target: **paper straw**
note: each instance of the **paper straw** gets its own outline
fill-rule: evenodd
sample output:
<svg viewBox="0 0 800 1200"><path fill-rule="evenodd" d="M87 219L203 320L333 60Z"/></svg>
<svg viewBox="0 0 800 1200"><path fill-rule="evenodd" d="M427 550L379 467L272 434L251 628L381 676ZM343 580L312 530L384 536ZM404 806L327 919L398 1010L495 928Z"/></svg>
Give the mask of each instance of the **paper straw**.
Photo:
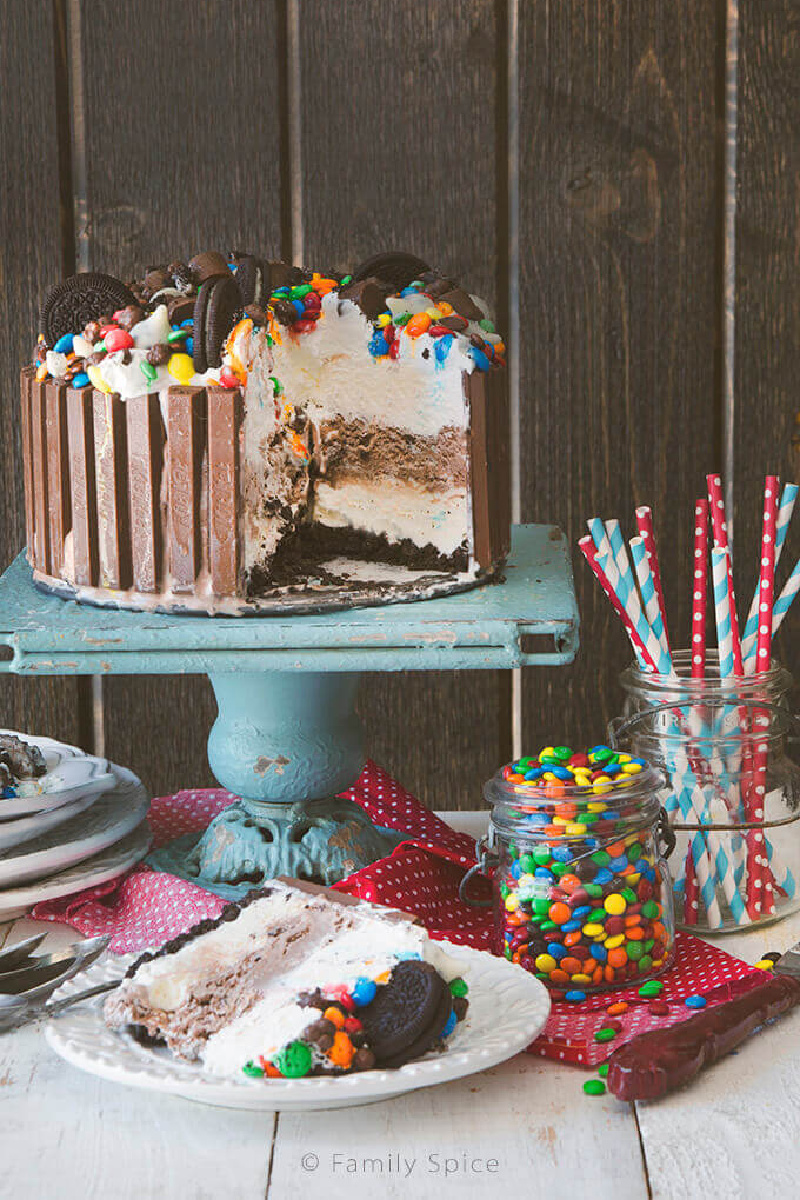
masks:
<svg viewBox="0 0 800 1200"><path fill-rule="evenodd" d="M649 506L642 506L634 510L639 534L644 542L647 556L651 566L656 594L661 615L665 646L669 652L669 640L666 617L666 610L661 579L659 562L656 547L652 511Z"/></svg>
<svg viewBox="0 0 800 1200"><path fill-rule="evenodd" d="M775 553L774 566L776 574L799 489L797 484L785 484L778 508L775 531ZM745 644L754 643L757 635L760 591L760 586L757 584L742 637L742 649L743 657L746 661Z"/></svg>
<svg viewBox="0 0 800 1200"><path fill-rule="evenodd" d="M698 917L698 901L699 891L693 863L692 849L688 847L685 859L684 870L685 881L684 894L684 925L696 925Z"/></svg>
<svg viewBox="0 0 800 1200"><path fill-rule="evenodd" d="M776 476L767 476L765 488L760 567L758 591L759 595L756 667L756 671L766 671L769 667L772 635L772 617L774 597L774 577L776 561L775 543L776 533L776 502L778 490L778 481Z"/></svg>
<svg viewBox="0 0 800 1200"><path fill-rule="evenodd" d="M729 601L728 602L733 673L738 676L743 675L743 666L734 590L732 564L727 535L727 524L724 499L722 493L721 479L718 475L708 474L707 479L709 506L712 523L714 542L715 547L728 553L726 567L728 578Z"/></svg>
<svg viewBox="0 0 800 1200"><path fill-rule="evenodd" d="M617 567L607 532L601 518L592 518L587 523L592 535L591 539L582 539L579 544L583 550L584 541L594 541L597 563L618 601L617 611L624 610L637 634L640 646L647 650L646 666L665 676L673 676L671 656L662 647L646 619L637 592L631 580L624 579Z"/></svg>
<svg viewBox="0 0 800 1200"><path fill-rule="evenodd" d="M669 653L667 642L655 587L655 583L650 562L647 558L644 540L640 537L630 539L630 546L637 578L644 606L645 615L664 652Z"/></svg>
<svg viewBox="0 0 800 1200"><path fill-rule="evenodd" d="M696 501L695 512L693 574L692 615L691 675L693 679L703 679L705 674L706 654L706 616L708 569L708 502L701 498Z"/></svg>
<svg viewBox="0 0 800 1200"><path fill-rule="evenodd" d="M730 603L731 595L728 570L729 557L728 550L715 546L712 550L712 576L715 620L718 639L720 675L724 679L734 674L734 664L732 630Z"/></svg>
<svg viewBox="0 0 800 1200"><path fill-rule="evenodd" d="M621 620L630 640L637 658L642 667L654 670L655 666L652 660L647 653L646 648L613 588L605 572L600 566L597 548L591 536L587 536L579 540L579 547L604 591ZM603 561L607 561L606 555Z"/></svg>
<svg viewBox="0 0 800 1200"><path fill-rule="evenodd" d="M773 639L786 616L793 601L800 590L800 559L793 569L773 607L772 632ZM756 658L756 636L754 635L750 640L747 647L743 646L743 652L745 656L745 664L750 674L755 670Z"/></svg>
<svg viewBox="0 0 800 1200"><path fill-rule="evenodd" d="M765 484L759 580L759 605L756 660L756 671L763 671L769 669L772 631L773 590L775 567L775 535L779 482L776 476L768 474ZM772 880L763 830L751 830L747 839L752 844L756 871L748 873L747 892L748 910L753 914L774 913ZM754 784L749 794L748 819L752 821L763 821L766 792L768 753L768 741L757 739L753 762Z"/></svg>

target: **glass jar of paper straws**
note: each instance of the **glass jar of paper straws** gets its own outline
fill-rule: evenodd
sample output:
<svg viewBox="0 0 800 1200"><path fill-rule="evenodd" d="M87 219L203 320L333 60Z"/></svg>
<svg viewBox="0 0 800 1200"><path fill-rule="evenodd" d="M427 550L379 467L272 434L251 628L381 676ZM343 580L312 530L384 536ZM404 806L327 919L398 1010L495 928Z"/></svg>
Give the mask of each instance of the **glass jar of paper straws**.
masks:
<svg viewBox="0 0 800 1200"><path fill-rule="evenodd" d="M621 675L626 694L624 719L611 724L611 737L618 748L644 757L664 772L667 782L662 802L683 845L683 869L675 872L680 923L717 931L775 920L800 906L797 881L800 877L800 773L785 753L787 740L795 734L794 720L785 701L792 679L771 657L771 642L800 590L800 561L791 569L781 590L778 569L799 487L767 475L764 488L761 541L752 603L740 628L734 587L733 563L721 477L707 475L708 494L694 503L690 650L671 650L651 509L636 509L637 536L626 543L618 520L589 519L589 534L578 545L627 631L637 662ZM706 633L709 599L717 635L717 650L706 648Z"/></svg>
<svg viewBox="0 0 800 1200"><path fill-rule="evenodd" d="M666 781L660 797L676 837L674 872L675 910L679 926L721 932L778 919L800 908L800 769L786 756L787 741L796 735L797 722L787 708L753 700L719 699L718 681L709 686L707 694L694 694L691 701L671 699L612 723L611 738L617 748L646 758L661 769Z"/></svg>

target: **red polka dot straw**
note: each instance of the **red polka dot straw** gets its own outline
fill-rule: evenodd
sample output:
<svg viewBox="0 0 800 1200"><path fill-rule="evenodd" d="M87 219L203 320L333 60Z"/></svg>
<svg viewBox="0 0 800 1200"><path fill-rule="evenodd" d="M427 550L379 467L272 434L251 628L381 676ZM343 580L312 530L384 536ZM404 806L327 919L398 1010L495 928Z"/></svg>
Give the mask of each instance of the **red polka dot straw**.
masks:
<svg viewBox="0 0 800 1200"><path fill-rule="evenodd" d="M490 951L493 931L491 910L467 906L457 891L465 870L475 862L473 839L450 828L377 766L369 761L355 785L344 794L362 806L375 822L409 834L394 853L337 884L339 890L406 911L420 918L431 936ZM590 998L580 1005L555 1002L545 1031L531 1046L531 1052L591 1067L637 1033L688 1017L683 1001L686 995L706 993L710 1007L730 996L732 988L750 987L764 978L762 973L690 935L678 935L675 964L665 977L663 996L670 1004L667 1017L655 1017L636 993L625 989ZM139 866L121 879L74 896L37 905L32 916L70 923L87 935L112 934L111 948L118 954L160 944L205 918L218 915L225 902L215 895L171 875ZM235 798L228 792L215 789L182 791L153 801L149 817L156 846L185 833L200 830ZM621 1019L622 1030L611 1043L596 1044L593 1034L607 1022L606 1006L623 997L631 1006ZM487 881L482 898L490 894Z"/></svg>

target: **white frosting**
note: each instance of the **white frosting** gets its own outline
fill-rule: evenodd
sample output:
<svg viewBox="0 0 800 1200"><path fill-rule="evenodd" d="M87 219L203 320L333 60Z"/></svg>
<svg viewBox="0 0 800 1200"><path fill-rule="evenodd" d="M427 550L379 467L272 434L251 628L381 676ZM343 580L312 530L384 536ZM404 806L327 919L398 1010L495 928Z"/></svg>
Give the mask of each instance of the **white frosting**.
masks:
<svg viewBox="0 0 800 1200"><path fill-rule="evenodd" d="M283 332L281 343L274 346L274 373L284 387L286 398L303 407L314 422L339 415L348 420L362 419L400 428L421 436L434 436L444 427L468 428L468 413L463 390L462 373L474 370L474 363L460 340L454 337L445 363L439 364L434 354L436 341L425 334L417 338L401 336L398 360L373 357L368 349L373 327L353 301L339 301L336 293L330 293L322 300L322 314L313 331L296 336ZM412 295L403 299L403 311L408 311ZM431 301L426 297L424 308L430 307Z"/></svg>
<svg viewBox="0 0 800 1200"><path fill-rule="evenodd" d="M464 542L471 543L467 497L465 489L456 489L443 493L431 492L416 484L388 478L382 478L373 482L356 483L348 482L332 486L320 479L316 484L313 505L314 519L324 526L339 528L348 526L385 536L393 543L408 538L417 545L432 544L444 555L452 555Z"/></svg>

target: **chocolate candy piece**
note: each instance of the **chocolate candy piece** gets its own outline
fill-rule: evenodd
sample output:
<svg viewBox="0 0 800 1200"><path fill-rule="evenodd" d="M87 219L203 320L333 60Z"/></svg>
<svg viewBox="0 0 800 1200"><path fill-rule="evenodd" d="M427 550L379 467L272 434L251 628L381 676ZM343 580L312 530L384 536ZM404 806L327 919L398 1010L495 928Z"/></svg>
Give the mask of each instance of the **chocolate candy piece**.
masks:
<svg viewBox="0 0 800 1200"><path fill-rule="evenodd" d="M212 286L208 295L208 304L206 317L205 346L208 367L215 368L222 365L222 349L229 334L235 323L237 314L242 308L241 296L237 285L232 276L228 275L211 280Z"/></svg>
<svg viewBox="0 0 800 1200"><path fill-rule="evenodd" d="M90 321L109 316L119 309L135 304L135 299L125 284L112 276L97 272L75 274L53 287L45 298L40 314L40 332L44 337L47 345L52 348L63 335L80 331Z"/></svg>
<svg viewBox="0 0 800 1200"><path fill-rule="evenodd" d="M463 317L457 314L444 317L437 318L436 324L442 326L454 332L462 332L468 328L468 321Z"/></svg>
<svg viewBox="0 0 800 1200"><path fill-rule="evenodd" d="M129 331L138 323L144 319L144 310L138 305L128 305L120 313L117 319L118 325L124 330Z"/></svg>
<svg viewBox="0 0 800 1200"><path fill-rule="evenodd" d="M195 298L193 294L177 297L172 297L167 300L168 318L171 324L180 324L184 321L193 318Z"/></svg>
<svg viewBox="0 0 800 1200"><path fill-rule="evenodd" d="M214 276L229 274L228 264L224 255L218 252L207 251L196 254L189 262L189 267L195 280L201 283Z"/></svg>
<svg viewBox="0 0 800 1200"><path fill-rule="evenodd" d="M394 290L399 291L426 272L430 271L429 265L419 258L411 254L395 251L375 255L363 261L353 272L353 281L358 281L374 277L391 286Z"/></svg>
<svg viewBox="0 0 800 1200"><path fill-rule="evenodd" d="M397 1067L423 1054L432 1047L441 1036L452 1012L452 1002L449 988L435 969L429 964L412 959L402 961L394 968L387 984L379 988L373 1001L359 1010L359 1016L377 1063L382 1066Z"/></svg>
<svg viewBox="0 0 800 1200"><path fill-rule="evenodd" d="M454 311L469 321L480 321L485 315L467 292L460 288L456 288L437 296L438 301L444 301L450 304Z"/></svg>
<svg viewBox="0 0 800 1200"><path fill-rule="evenodd" d="M159 291L164 288L172 285L172 274L162 267L154 267L147 270L144 280L144 286L147 292L151 295Z"/></svg>
<svg viewBox="0 0 800 1200"><path fill-rule="evenodd" d="M339 290L339 298L354 301L370 321L374 321L379 314L386 311L386 299L390 291L390 286L374 276L353 282Z"/></svg>
<svg viewBox="0 0 800 1200"><path fill-rule="evenodd" d="M291 301L281 298L277 298L272 301L270 306L274 314L276 320L282 325L289 326L293 324L297 321L298 317L297 313Z"/></svg>

